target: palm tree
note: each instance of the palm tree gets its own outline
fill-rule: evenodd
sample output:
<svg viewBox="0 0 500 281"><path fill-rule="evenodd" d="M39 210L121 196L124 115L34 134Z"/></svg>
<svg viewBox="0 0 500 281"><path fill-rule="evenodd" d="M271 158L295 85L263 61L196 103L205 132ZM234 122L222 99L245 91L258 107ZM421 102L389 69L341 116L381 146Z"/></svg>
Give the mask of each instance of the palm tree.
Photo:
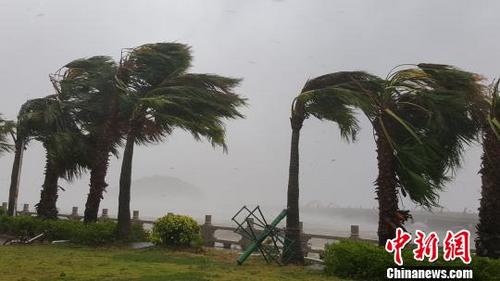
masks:
<svg viewBox="0 0 500 281"><path fill-rule="evenodd" d="M17 209L17 203L19 190L19 186L21 173L23 156L26 144L30 139L25 135L24 130L22 126L22 122L20 121L19 114L17 121L14 126L12 136L14 144L14 158L11 175L11 180L9 189L9 193L8 210L7 212L8 216L15 216ZM23 112L23 107L21 107L20 112Z"/></svg>
<svg viewBox="0 0 500 281"><path fill-rule="evenodd" d="M105 180L109 163L110 156L116 153L116 148L120 142L122 126L119 118L120 106L120 97L115 84L115 77L119 74L116 63L110 57L102 56L97 56L85 59L79 59L71 62L52 76L53 82L62 100L70 102L74 106L73 117L87 140L88 154L90 158L88 164L90 171L90 188L86 203L84 222L93 222L97 220L100 202L107 185Z"/></svg>
<svg viewBox="0 0 500 281"><path fill-rule="evenodd" d="M11 136L15 144L15 135L16 129L15 122L11 121L5 120L0 116L0 156L6 152L11 152L16 149L14 144L14 146L8 141L8 137ZM11 216L15 215L15 207L17 204L17 196L11 200L10 195L11 195L9 192L9 206L7 210L7 214Z"/></svg>
<svg viewBox="0 0 500 281"><path fill-rule="evenodd" d="M311 116L313 116L321 120L328 120L338 124L342 137L348 141L355 140L359 126L357 120L354 115L352 97L343 92L331 88L332 85L339 84L344 80L350 76L346 73L342 72L318 77L308 81L298 96L293 100L290 121L292 130L291 143L289 175L287 205L286 235L287 239L286 251L284 257L284 262L299 263L303 263L303 255L300 238L299 213L299 147L300 131L305 120Z"/></svg>
<svg viewBox="0 0 500 281"><path fill-rule="evenodd" d="M59 100L57 95L51 95L46 97L29 100L23 105L19 115L19 127L22 128L25 145L28 140L34 139L41 142L46 151L45 179L42 186L40 202L37 205L37 212L40 217L51 219L57 218L57 213L56 203L59 189L58 180L60 177L70 180L81 173L83 152L81 154L81 139L79 135L79 131L66 108L68 107Z"/></svg>
<svg viewBox="0 0 500 281"><path fill-rule="evenodd" d="M496 258L500 258L500 164L500 98L499 83L498 79L492 88L491 93L488 97L489 105L488 109L481 119L483 132L483 147L482 166L480 171L482 182L482 188L479 212L479 223L477 227L476 253L481 256Z"/></svg>
<svg viewBox="0 0 500 281"><path fill-rule="evenodd" d="M358 107L368 118L372 125L376 142L379 174L376 181L376 192L379 205L379 244L383 245L395 235L395 225L399 225L398 212L398 190L404 196L408 195L411 200L428 208L438 205L438 192L450 178L447 173L459 167L464 145L473 140L477 134L477 123L471 116L471 109L467 107L471 99L479 96L483 88L478 84L479 76L446 65L421 64L407 68L391 71L385 80L364 72L342 72L325 75L309 82L305 88L306 97L318 93L338 95L343 103L337 106ZM287 237L295 241L294 245L298 246L298 186L298 133L302 120L301 116L307 112L307 104L296 103L292 111L292 144L288 200ZM350 127L344 127L344 132L355 132L357 122L353 118L352 111L348 111L342 117L349 121ZM288 258L294 262L300 262L302 258L297 256L298 249ZM306 90L310 87L317 90ZM329 108L324 107L323 113Z"/></svg>
<svg viewBox="0 0 500 281"><path fill-rule="evenodd" d="M121 60L120 67L119 86L124 92L124 111L128 117L125 147L120 178L119 208L118 217L118 234L120 238L125 238L129 235L131 226L130 215L130 199L133 151L135 144L154 143L159 142L172 132L175 127L188 131L197 139L206 138L215 146L220 145L226 149L224 124L222 119L232 119L244 116L236 109L246 102L231 91L238 85L239 80L216 75L187 73L192 59L189 47L183 44L175 43L158 43L142 45L127 52Z"/></svg>

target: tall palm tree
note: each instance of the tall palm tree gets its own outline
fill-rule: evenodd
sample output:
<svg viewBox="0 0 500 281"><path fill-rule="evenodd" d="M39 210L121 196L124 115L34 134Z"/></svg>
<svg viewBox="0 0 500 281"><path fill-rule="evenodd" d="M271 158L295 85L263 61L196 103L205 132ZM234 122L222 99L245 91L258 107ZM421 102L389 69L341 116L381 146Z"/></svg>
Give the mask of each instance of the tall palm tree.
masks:
<svg viewBox="0 0 500 281"><path fill-rule="evenodd" d="M398 213L398 190L404 196L408 195L411 200L428 208L438 205L438 192L449 179L448 172L460 166L460 158L465 144L475 139L478 130L477 123L471 115L470 100L479 96L482 90L478 76L446 65L421 64L390 72L386 80L364 72L342 72L325 75L317 79L325 84L316 83L318 90L309 91L311 96L318 92L328 93L341 96L346 105L358 108L367 116L372 125L376 142L379 174L376 181L376 192L379 205L379 244L384 245L387 240L395 236L395 225L399 224ZM292 128L296 130L292 135L292 147L288 196L289 217L287 219L288 237L295 240L297 247L298 227L298 164L298 150L297 145L301 111L306 112L306 108L295 105L292 112ZM357 124L351 113L344 115L351 124ZM291 261L301 262L301 258L292 254Z"/></svg>
<svg viewBox="0 0 500 281"><path fill-rule="evenodd" d="M482 166L480 171L482 182L482 188L479 212L479 222L477 229L476 251L478 255L496 258L500 258L500 164L500 95L499 86L500 80L497 80L494 84L488 97L489 105L488 109L481 119L483 132L483 144Z"/></svg>
<svg viewBox="0 0 500 281"><path fill-rule="evenodd" d="M349 76L342 72L318 77L307 82L301 92L294 100L292 104L290 121L292 130L288 189L286 231L287 242L284 261L294 263L303 263L303 255L300 238L299 213L299 147L300 131L305 120L311 116L313 116L321 120L328 120L338 124L342 137L349 141L355 140L359 127L358 122L354 115L353 107L355 103L350 95L342 91L338 91L332 88L332 85L339 84Z"/></svg>
<svg viewBox="0 0 500 281"><path fill-rule="evenodd" d="M88 148L90 176L90 188L85 207L84 222L92 222L97 220L100 202L107 186L106 179L110 156L116 152L116 148L122 135L122 128L119 116L120 108L120 97L115 84L115 77L120 74L117 65L110 57L102 56L97 56L89 58L76 60L71 62L51 77L61 99L70 102L73 106L73 117L87 140L86 144Z"/></svg>
<svg viewBox="0 0 500 281"><path fill-rule="evenodd" d="M238 85L239 80L216 75L187 73L192 59L189 47L183 44L175 43L159 43L142 45L127 52L121 60L120 67L122 71L119 77L119 86L124 92L124 111L128 117L125 147L120 178L119 208L118 215L118 233L121 238L125 238L129 235L131 226L130 215L130 202L132 167L132 163L134 144L155 143L172 133L173 129L178 128L188 131L197 139L203 137L208 139L214 146L219 145L226 148L224 135L225 131L223 120L243 117L237 108L245 104L245 100L233 93L233 89Z"/></svg>

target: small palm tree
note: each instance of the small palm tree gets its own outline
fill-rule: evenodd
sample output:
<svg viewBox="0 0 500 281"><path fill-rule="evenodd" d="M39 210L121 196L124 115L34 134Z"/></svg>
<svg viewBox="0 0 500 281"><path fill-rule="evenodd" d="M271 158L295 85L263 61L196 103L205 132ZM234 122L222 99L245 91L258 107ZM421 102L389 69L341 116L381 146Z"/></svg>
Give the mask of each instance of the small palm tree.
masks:
<svg viewBox="0 0 500 281"><path fill-rule="evenodd" d="M481 119L482 123L483 135L482 143L483 147L482 166L480 171L482 182L482 188L479 212L479 223L477 227L478 235L476 242L476 250L478 255L496 258L500 258L500 164L500 94L499 87L500 79L495 82L487 99L489 102L489 106Z"/></svg>
<svg viewBox="0 0 500 281"><path fill-rule="evenodd" d="M57 95L52 95L43 98L33 99L28 101L23 105L19 115L19 126L22 127L25 145L28 140L36 140L41 142L46 151L45 179L42 186L40 202L37 205L37 212L40 217L51 219L57 218L58 212L56 206L59 186L58 181L60 177L70 180L77 176L81 173L83 162L82 158L84 154L81 147L81 139L79 134L79 130L66 108L67 106L59 100Z"/></svg>
<svg viewBox="0 0 500 281"><path fill-rule="evenodd" d="M29 140L29 137L25 135L25 131L23 127L19 117L21 112L23 111L23 107L21 107L18 117L17 121L14 126L12 136L14 144L14 158L11 175L11 180L9 189L9 193L8 210L7 212L8 216L15 216L16 214L20 180L22 165L23 156L26 144Z"/></svg>
<svg viewBox="0 0 500 281"><path fill-rule="evenodd" d="M209 140L214 146L219 145L226 149L223 119L230 119L243 117L237 108L245 104L245 100L233 93L233 88L238 85L239 80L210 74L195 74L187 72L192 60L189 47L178 43L159 43L142 45L127 52L121 60L120 67L119 86L124 92L124 104L123 111L128 117L126 141L120 177L119 210L118 215L118 233L120 238L125 238L129 235L131 226L130 215L130 202L132 167L132 163L134 144L155 143L161 141L176 128L180 128L189 132L197 139L203 137Z"/></svg>
<svg viewBox="0 0 500 281"><path fill-rule="evenodd" d="M5 120L0 116L0 156L6 152L12 152L13 150L17 152L16 137L16 126L15 122L11 121ZM11 216L15 215L15 211L17 204L17 182L14 182L14 188L11 187L9 191L9 202L7 212L8 215ZM14 146L8 139L10 136L14 142ZM16 153L15 159L18 158ZM14 189L14 192L11 190Z"/></svg>
<svg viewBox="0 0 500 281"><path fill-rule="evenodd" d="M398 213L398 190L404 196L408 195L411 200L428 208L438 205L438 192L449 179L447 172L460 166L460 159L464 144L470 142L476 138L478 130L477 121L471 115L472 109L468 108L471 99L477 99L481 94L482 88L479 83L480 78L476 75L445 65L422 64L412 67L391 71L385 80L364 72L343 72L326 75L318 78L318 89L310 91L309 95L313 96L317 93L328 93L342 97L340 106L357 107L367 116L373 127L376 143L379 174L376 181L376 191L379 204L379 244L383 245L395 235L395 226L399 224ZM288 199L287 236L295 241L294 245L300 245L298 231L298 165L293 162L298 162L298 130L303 120L300 116L306 113L307 107L296 104L292 111L292 145ZM355 132L357 128L351 111L344 110L343 117L350 126L341 126L344 132ZM300 250L296 249L290 258L294 262L301 262L302 257L297 255ZM335 112L336 107L332 107L331 112Z"/></svg>

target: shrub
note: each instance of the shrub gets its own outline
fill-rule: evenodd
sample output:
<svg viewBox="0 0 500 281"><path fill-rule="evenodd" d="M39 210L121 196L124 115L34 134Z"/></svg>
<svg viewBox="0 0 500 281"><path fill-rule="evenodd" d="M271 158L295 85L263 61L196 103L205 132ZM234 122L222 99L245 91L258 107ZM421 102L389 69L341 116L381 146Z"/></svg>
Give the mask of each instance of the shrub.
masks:
<svg viewBox="0 0 500 281"><path fill-rule="evenodd" d="M339 243L325 246L325 257L326 273L340 277L361 280L385 280L386 273L386 269L390 267L397 267L394 263L392 254L386 252L384 248L378 246L370 243L357 241L343 241ZM500 260L496 260L474 256L470 265L474 271L474 280L494 280L493 277L500 276ZM403 251L403 256L405 268L416 266L433 266L462 267L465 265L459 260L455 260L451 262L446 262L440 258L436 262L432 263L425 261L417 261L413 259L413 251L408 248Z"/></svg>
<svg viewBox="0 0 500 281"><path fill-rule="evenodd" d="M94 246L108 244L116 242L116 223L110 220L87 224L79 221L62 219L60 220L43 220L36 217L28 216L22 216L10 217L2 215L0 218L0 234L5 234L17 236L22 236L24 235L33 236L45 231L47 240L68 240L74 243ZM134 225L132 229L131 241L145 241L146 235L141 225Z"/></svg>
<svg viewBox="0 0 500 281"><path fill-rule="evenodd" d="M187 216L168 214L168 215L160 218L155 221L151 234L151 241L158 245L173 247L179 247L183 248L188 247L192 247L199 243L201 239L200 232L200 228L197 222L191 217Z"/></svg>
<svg viewBox="0 0 500 281"><path fill-rule="evenodd" d="M85 224L81 224L80 231L77 233L73 233L73 236L71 237L71 241L79 244L90 245L101 245L108 244L112 243L116 241L116 223L109 221L102 222L93 223Z"/></svg>
<svg viewBox="0 0 500 281"><path fill-rule="evenodd" d="M139 242L148 241L149 239L149 235L148 231L145 230L141 224L134 224L136 223L132 224L131 233L128 240L130 242Z"/></svg>
<svg viewBox="0 0 500 281"><path fill-rule="evenodd" d="M72 220L49 220L43 221L39 220L39 223L42 225L43 229L46 233L48 240L73 240L73 237L80 232L83 227L83 225L81 222Z"/></svg>
<svg viewBox="0 0 500 281"><path fill-rule="evenodd" d="M41 226L38 219L34 217L25 215L22 215L14 217L9 217L4 221L8 223L5 227L7 231L7 233L12 235L19 236L25 235L32 236L41 232Z"/></svg>
<svg viewBox="0 0 500 281"><path fill-rule="evenodd" d="M199 252L202 251L204 243L204 241L201 235L199 234L197 235L196 235L192 242L191 240L190 246L193 250L194 249Z"/></svg>

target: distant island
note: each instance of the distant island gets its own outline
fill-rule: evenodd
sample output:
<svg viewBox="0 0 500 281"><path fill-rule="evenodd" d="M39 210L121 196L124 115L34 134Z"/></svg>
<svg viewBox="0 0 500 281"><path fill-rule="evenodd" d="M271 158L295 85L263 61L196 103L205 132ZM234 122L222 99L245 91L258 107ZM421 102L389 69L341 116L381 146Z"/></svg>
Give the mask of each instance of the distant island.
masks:
<svg viewBox="0 0 500 281"><path fill-rule="evenodd" d="M151 176L143 177L133 181L132 184L132 197L135 199L146 199L150 200L152 199L151 195L154 195L154 198L161 198L184 197L197 198L202 197L203 193L200 188L179 178L171 176L159 175L153 175Z"/></svg>

